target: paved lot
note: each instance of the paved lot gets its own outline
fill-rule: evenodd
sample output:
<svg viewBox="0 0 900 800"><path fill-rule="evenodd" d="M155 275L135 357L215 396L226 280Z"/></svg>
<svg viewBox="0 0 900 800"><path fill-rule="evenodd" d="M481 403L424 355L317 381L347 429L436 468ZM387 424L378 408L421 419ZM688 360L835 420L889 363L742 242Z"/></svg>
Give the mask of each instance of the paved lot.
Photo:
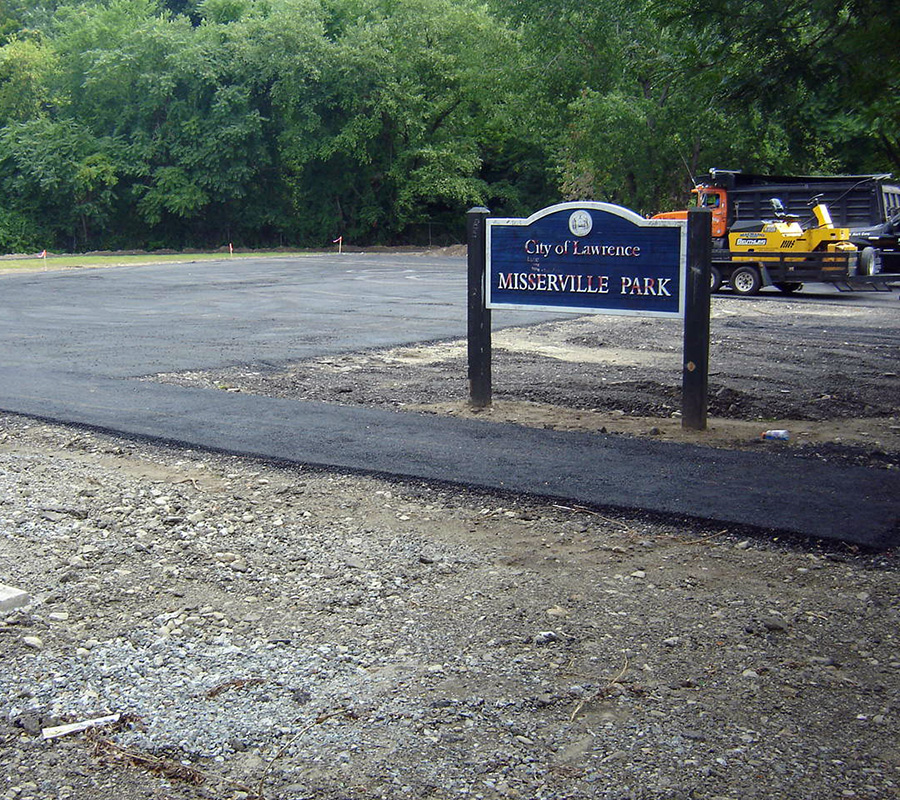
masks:
<svg viewBox="0 0 900 800"><path fill-rule="evenodd" d="M603 507L641 510L853 541L882 548L898 541L900 477L889 471L830 467L776 454L727 452L596 435L566 434L513 427L158 385L138 378L159 372L265 362L282 363L312 356L465 335L465 269L462 259L351 255L219 262L4 276L0 280L0 406L2 410L191 445L307 463L545 495ZM550 317L517 313L506 320L495 314L495 324L518 324Z"/></svg>
<svg viewBox="0 0 900 800"><path fill-rule="evenodd" d="M81 271L53 272L3 276L0 327L5 364L20 364L121 377L192 368L207 368L250 361L282 360L465 334L465 269L461 259L410 257L400 259L375 256L311 257L259 260L251 259Z"/></svg>

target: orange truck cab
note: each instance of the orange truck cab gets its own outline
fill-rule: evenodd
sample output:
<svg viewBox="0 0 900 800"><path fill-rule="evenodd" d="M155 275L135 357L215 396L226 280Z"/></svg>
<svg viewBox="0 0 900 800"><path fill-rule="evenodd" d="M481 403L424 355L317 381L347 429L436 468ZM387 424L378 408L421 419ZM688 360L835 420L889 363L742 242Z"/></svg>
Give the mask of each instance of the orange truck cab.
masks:
<svg viewBox="0 0 900 800"><path fill-rule="evenodd" d="M728 233L728 191L723 187L698 184L691 192L690 206L704 208L712 212L712 235L715 245L723 248L727 246L726 234ZM655 214L652 219L672 219L687 220L687 214L686 210Z"/></svg>

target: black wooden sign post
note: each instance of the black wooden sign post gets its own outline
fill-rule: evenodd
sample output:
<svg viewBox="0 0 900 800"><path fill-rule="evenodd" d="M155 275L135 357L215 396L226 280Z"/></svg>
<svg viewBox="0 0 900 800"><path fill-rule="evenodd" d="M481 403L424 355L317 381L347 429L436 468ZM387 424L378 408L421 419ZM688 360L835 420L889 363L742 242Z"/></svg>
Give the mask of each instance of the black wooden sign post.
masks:
<svg viewBox="0 0 900 800"><path fill-rule="evenodd" d="M688 213L688 224L686 297L684 323L682 397L682 428L694 430L706 430L707 424L710 311L710 280L712 247L711 230L711 213L708 209L693 208Z"/></svg>
<svg viewBox="0 0 900 800"><path fill-rule="evenodd" d="M485 408L491 404L492 387L491 380L491 311L486 306L485 295L486 239L486 220L490 212L484 207L471 208L467 215L468 277L468 363L469 403L474 408Z"/></svg>

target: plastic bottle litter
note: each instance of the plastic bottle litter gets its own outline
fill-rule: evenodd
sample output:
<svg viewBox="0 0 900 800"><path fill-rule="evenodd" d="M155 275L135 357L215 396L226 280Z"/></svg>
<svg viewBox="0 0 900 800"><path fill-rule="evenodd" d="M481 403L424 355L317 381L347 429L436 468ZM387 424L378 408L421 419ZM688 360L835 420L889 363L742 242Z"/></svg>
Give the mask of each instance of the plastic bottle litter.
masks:
<svg viewBox="0 0 900 800"><path fill-rule="evenodd" d="M761 438L765 440L773 440L786 441L790 439L789 430L768 430L761 434Z"/></svg>

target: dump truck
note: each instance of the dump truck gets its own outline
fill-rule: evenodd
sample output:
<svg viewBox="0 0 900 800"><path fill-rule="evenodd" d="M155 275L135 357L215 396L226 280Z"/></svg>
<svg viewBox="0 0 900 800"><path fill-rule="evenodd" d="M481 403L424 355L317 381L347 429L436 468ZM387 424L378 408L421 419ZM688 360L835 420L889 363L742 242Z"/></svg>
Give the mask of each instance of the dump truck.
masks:
<svg viewBox="0 0 900 800"><path fill-rule="evenodd" d="M847 231L847 241L854 245L854 250L844 249L843 270L837 269L835 260L824 261L813 253L808 254L804 270L796 269L796 262L786 261L784 252L756 250L757 268L761 285L774 285L785 291L796 291L803 282L826 282L841 290L886 290L900 280L900 187L893 183L889 174L829 176L776 176L748 174L733 170L711 169L709 179L697 183L692 191L693 204L712 211L713 259L713 287L732 282L731 276L745 261L744 256L734 261L731 251L732 234L760 233L764 225L773 223L773 200L779 200L782 219L790 218L806 230L823 227L810 209L818 205L827 208L833 230ZM686 210L656 215L656 218L686 218ZM754 293L760 289L746 279L748 270L742 269L743 284Z"/></svg>

